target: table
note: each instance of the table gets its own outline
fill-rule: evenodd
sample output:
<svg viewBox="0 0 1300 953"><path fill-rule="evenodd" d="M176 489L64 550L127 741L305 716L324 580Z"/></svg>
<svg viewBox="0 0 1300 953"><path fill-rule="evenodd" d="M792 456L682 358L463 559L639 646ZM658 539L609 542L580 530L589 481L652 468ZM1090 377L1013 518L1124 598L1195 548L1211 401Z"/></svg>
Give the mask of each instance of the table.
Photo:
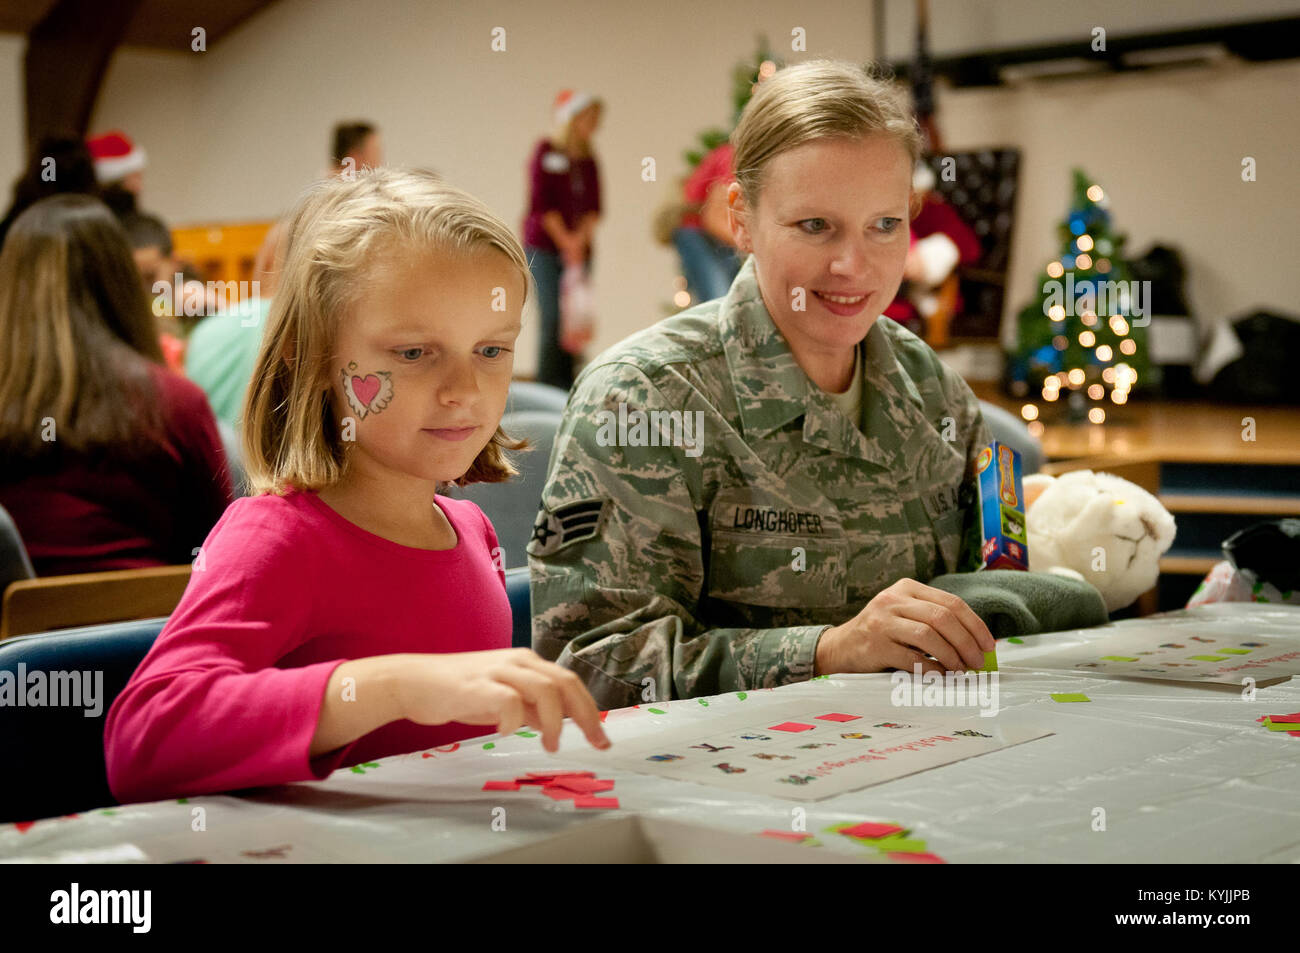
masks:
<svg viewBox="0 0 1300 953"><path fill-rule="evenodd" d="M531 843L574 826L628 812L705 824L717 830L756 834L766 829L789 830L794 809L806 810L807 830L819 836L823 850L862 854L864 846L821 830L836 822L872 820L900 822L948 862L1297 862L1300 853L1300 738L1260 730L1259 715L1300 711L1300 679L1259 689L1252 703L1234 689L1124 680L1036 670L1033 662L1055 640L1096 638L1119 625L1164 628L1193 617L1235 633L1300 634L1300 608L1233 603L1176 612L1080 631L1032 637L1020 645L999 642L1001 708L1045 725L1054 735L825 800L801 803L628 773L598 772L615 780L621 811L581 811L533 792L483 792L484 781L576 766L572 754L586 746L577 728L566 723L559 755L547 755L536 736L487 737L336 772L324 781L280 786L250 793L123 806L23 825L0 825L0 860L44 859L82 862L207 860L238 863L459 861ZM708 709L689 699L611 711L605 727L615 744L644 738L715 708L764 707L798 696L840 710L856 701L889 699L888 674L831 677L770 690L710 697ZM1085 692L1092 703L1059 704L1050 692ZM1093 831L1094 808L1106 811L1106 831ZM505 830L494 830L494 808L504 807ZM193 831L197 808L207 830Z"/></svg>

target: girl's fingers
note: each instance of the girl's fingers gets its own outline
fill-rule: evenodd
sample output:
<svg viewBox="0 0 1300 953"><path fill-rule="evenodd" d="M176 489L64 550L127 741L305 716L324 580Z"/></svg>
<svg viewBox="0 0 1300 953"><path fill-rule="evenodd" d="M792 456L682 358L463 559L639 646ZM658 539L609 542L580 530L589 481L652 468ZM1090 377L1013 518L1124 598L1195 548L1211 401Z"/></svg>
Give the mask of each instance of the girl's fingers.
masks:
<svg viewBox="0 0 1300 953"><path fill-rule="evenodd" d="M523 663L552 679L561 693L565 713L581 728L590 743L597 748L608 748L610 744L601 724L597 705L585 686L575 673L534 655L531 659L524 659Z"/></svg>
<svg viewBox="0 0 1300 953"><path fill-rule="evenodd" d="M501 685L500 699L496 704L498 716L498 732L503 735L511 735L518 731L523 726L526 716L523 700L516 691L507 686Z"/></svg>
<svg viewBox="0 0 1300 953"><path fill-rule="evenodd" d="M563 718L563 712L559 690L550 679L526 665L508 665L494 671L492 678L515 689L527 704L536 708L537 726L542 733L544 749L551 752L558 750L558 740Z"/></svg>

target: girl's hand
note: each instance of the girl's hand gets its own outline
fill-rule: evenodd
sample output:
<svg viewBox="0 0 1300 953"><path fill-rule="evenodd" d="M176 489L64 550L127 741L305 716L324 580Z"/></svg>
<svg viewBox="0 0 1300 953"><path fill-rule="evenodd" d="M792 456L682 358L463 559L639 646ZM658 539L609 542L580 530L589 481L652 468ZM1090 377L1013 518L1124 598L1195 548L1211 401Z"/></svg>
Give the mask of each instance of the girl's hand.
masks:
<svg viewBox="0 0 1300 953"><path fill-rule="evenodd" d="M402 716L419 724L436 725L454 721L474 725L494 725L501 734L512 734L526 725L542 732L544 749L555 753L564 717L572 717L593 746L602 749L611 746L600 722L598 708L585 686L573 672L542 659L529 649L515 648L499 650L412 656L397 685Z"/></svg>
<svg viewBox="0 0 1300 953"><path fill-rule="evenodd" d="M986 626L964 601L954 595L905 578L877 594L857 616L842 625L828 629L821 635L816 648L815 675L843 672L876 672L891 668L911 673L918 662L924 672L979 670L984 664L983 652L995 650L995 641Z"/></svg>

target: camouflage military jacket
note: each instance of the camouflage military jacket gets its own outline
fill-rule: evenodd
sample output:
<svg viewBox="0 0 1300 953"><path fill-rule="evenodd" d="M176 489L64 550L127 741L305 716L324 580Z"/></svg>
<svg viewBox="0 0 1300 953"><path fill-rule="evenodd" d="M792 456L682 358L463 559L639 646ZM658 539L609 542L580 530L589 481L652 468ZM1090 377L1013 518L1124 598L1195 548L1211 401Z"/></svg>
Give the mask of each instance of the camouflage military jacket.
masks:
<svg viewBox="0 0 1300 953"><path fill-rule="evenodd" d="M904 577L926 581L943 572L974 568L978 547L972 476L975 455L991 439L972 391L921 340L888 318L879 318L866 337L862 430L801 370L761 300L751 256L724 298L701 304L629 338L596 358L575 383L551 456L542 505L529 546L534 650L578 673L602 708L785 684L813 676L816 641L827 626L849 620L878 592Z"/></svg>

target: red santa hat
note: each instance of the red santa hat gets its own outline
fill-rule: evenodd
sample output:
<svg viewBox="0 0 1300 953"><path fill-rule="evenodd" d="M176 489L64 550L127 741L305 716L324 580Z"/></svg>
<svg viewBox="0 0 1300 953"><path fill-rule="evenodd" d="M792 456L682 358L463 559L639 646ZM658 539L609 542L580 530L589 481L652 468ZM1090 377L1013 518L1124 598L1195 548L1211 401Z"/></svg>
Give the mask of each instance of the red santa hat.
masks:
<svg viewBox="0 0 1300 953"><path fill-rule="evenodd" d="M575 116L588 107L599 102L595 97L585 91L564 89L557 94L554 104L554 115L557 125L564 126Z"/></svg>
<svg viewBox="0 0 1300 953"><path fill-rule="evenodd" d="M144 149L135 145L124 133L115 130L87 139L87 146L93 159L96 178L101 185L119 181L132 173L141 171L146 167L147 159Z"/></svg>

